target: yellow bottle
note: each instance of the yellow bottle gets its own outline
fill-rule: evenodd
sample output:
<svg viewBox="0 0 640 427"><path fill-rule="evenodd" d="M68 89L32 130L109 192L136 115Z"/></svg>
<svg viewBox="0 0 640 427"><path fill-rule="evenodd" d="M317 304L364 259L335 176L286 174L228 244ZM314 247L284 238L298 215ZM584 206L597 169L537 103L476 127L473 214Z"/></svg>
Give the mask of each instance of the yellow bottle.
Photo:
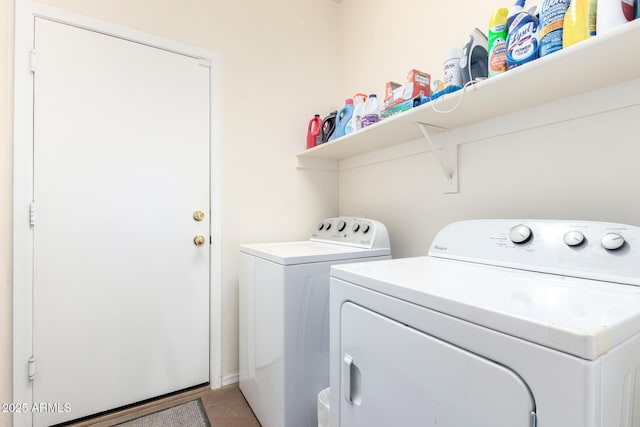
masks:
<svg viewBox="0 0 640 427"><path fill-rule="evenodd" d="M571 0L569 7L564 17L563 38L563 48L565 48L595 35L595 20L596 16L597 0Z"/></svg>

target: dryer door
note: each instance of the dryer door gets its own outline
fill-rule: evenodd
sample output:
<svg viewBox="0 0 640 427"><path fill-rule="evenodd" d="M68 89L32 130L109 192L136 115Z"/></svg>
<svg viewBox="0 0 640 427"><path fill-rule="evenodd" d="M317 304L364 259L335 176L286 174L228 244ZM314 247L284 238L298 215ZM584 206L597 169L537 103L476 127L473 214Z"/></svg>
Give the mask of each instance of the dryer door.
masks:
<svg viewBox="0 0 640 427"><path fill-rule="evenodd" d="M341 311L341 343L340 426L358 427L393 426L411 427L434 425L441 427L529 427L535 424L535 403L529 389L522 379L510 369L354 304L345 302Z"/></svg>

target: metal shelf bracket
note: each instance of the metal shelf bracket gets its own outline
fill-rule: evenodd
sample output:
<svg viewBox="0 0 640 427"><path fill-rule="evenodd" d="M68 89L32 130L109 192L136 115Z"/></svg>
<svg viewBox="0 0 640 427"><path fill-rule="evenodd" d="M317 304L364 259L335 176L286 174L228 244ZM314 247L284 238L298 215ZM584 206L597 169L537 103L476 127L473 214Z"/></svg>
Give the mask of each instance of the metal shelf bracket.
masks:
<svg viewBox="0 0 640 427"><path fill-rule="evenodd" d="M434 143L428 130L429 127L446 131L450 135L452 130L428 124L417 122L417 124L425 139L438 159L445 178L444 191L445 194L454 193L458 193L458 148L456 143L447 140L442 146L437 146Z"/></svg>

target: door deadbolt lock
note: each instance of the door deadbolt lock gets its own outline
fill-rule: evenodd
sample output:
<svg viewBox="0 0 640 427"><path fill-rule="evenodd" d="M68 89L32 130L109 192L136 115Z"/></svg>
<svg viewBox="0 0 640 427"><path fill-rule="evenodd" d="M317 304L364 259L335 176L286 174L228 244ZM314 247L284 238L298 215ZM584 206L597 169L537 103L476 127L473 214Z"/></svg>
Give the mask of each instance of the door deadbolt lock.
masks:
<svg viewBox="0 0 640 427"><path fill-rule="evenodd" d="M205 237L201 235L198 235L194 237L193 241L196 246L200 246L204 245L206 241Z"/></svg>
<svg viewBox="0 0 640 427"><path fill-rule="evenodd" d="M198 210L193 213L193 219L196 221L202 221L205 217L205 213L199 210Z"/></svg>

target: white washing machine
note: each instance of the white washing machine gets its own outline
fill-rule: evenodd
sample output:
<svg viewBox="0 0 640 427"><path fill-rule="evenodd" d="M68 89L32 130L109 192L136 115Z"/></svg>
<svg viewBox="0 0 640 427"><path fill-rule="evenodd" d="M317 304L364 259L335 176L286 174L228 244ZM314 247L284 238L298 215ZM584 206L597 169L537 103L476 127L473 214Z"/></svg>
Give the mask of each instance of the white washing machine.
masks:
<svg viewBox="0 0 640 427"><path fill-rule="evenodd" d="M239 295L240 320L239 324L240 376L240 389L263 427L317 427L317 394L329 385L329 274L331 266L340 263L390 259L390 245L388 233L384 225L374 220L363 218L341 217L327 219L321 222L308 241L242 245L240 249Z"/></svg>
<svg viewBox="0 0 640 427"><path fill-rule="evenodd" d="M640 228L602 222L479 220L450 224L437 235L429 251L429 256L331 267L331 426L336 427L440 426L455 427L640 427Z"/></svg>

